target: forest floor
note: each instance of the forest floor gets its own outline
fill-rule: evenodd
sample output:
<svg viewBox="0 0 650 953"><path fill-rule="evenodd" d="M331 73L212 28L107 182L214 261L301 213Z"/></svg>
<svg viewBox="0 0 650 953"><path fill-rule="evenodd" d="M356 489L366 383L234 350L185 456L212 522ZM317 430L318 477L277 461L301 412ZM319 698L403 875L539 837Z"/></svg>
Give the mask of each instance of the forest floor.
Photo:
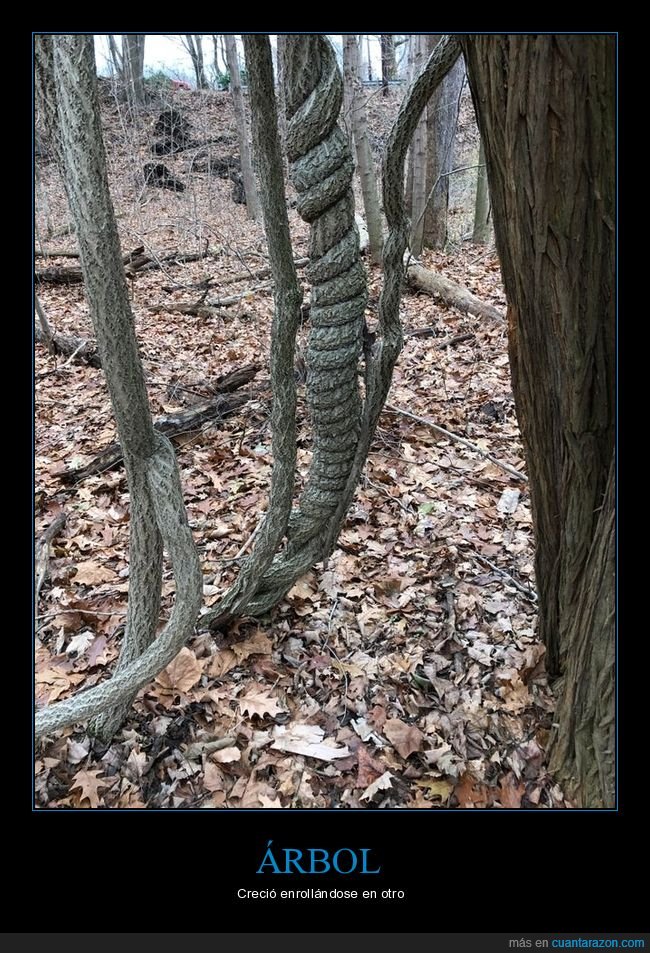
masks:
<svg viewBox="0 0 650 953"><path fill-rule="evenodd" d="M482 454L440 434L424 421L436 423L520 471L525 467L510 385L505 324L476 319L405 289L401 311L407 339L357 496L332 557L303 578L268 618L241 620L226 633L197 632L173 663L140 693L123 729L109 746L101 745L77 725L39 743L36 753L36 805L42 808L553 808L570 806L547 769L545 756L554 707L536 627L531 516L527 488ZM202 560L206 608L216 603L231 581L266 503L271 468L268 363L272 301L270 280L232 278L266 266L264 231L231 201L231 182L190 171L192 151L161 159L188 186L183 194L143 186L139 172L150 155L155 109L133 127L109 99L103 112L111 179L123 251L143 245L158 256L209 250L200 261L143 272L132 282L133 310L154 418L207 397L216 378L249 363L262 365L237 413L178 439L178 458L189 519ZM37 705L51 703L109 677L118 655L128 592L128 499L124 469L109 470L69 486L60 479L63 471L83 466L116 435L102 371L52 355L36 345L36 535L64 512L68 522L51 544L48 574L38 599L35 647ZM505 312L496 252L458 239L451 254L426 253L423 261ZM228 94L175 93L199 137L230 136L214 153L237 152L234 120ZM37 170L37 246L75 249L74 238L46 237L69 219L55 165L42 163ZM38 285L37 292L55 332L93 337L82 285ZM209 299L242 293L238 302L198 318L166 309L198 297L190 285L211 277ZM374 99L369 117L378 149L397 105ZM310 459L307 416L300 384L299 463L303 475ZM382 274L369 267L369 326L375 321ZM290 211L296 259L306 255L307 227ZM172 606L174 587L168 570L163 586L164 623ZM471 334L455 346L440 348L440 341ZM70 260L37 260L37 268Z"/></svg>

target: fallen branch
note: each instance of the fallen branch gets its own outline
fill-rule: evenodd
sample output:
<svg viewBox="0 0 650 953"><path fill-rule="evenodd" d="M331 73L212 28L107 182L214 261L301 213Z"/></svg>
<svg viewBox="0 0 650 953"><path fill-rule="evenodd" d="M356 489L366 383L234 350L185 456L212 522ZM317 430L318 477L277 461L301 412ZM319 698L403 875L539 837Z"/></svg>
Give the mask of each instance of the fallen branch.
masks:
<svg viewBox="0 0 650 953"><path fill-rule="evenodd" d="M35 342L45 345L53 354L61 354L71 360L75 358L95 368L101 368L101 361L94 342L73 336L63 335L53 333L50 338L39 327L35 326L34 331Z"/></svg>
<svg viewBox="0 0 650 953"><path fill-rule="evenodd" d="M480 562L510 581L511 583L531 601L536 602L538 598L537 592L533 589L528 587L521 583L513 576L508 572L504 570L477 552L474 552L474 557Z"/></svg>
<svg viewBox="0 0 650 953"><path fill-rule="evenodd" d="M528 481L527 476L509 465L502 462L476 444L445 429L434 423L428 419L386 403L384 409L389 412L405 416L429 427L450 439L463 445L482 456L517 479L526 482Z"/></svg>
<svg viewBox="0 0 650 953"><path fill-rule="evenodd" d="M468 332L438 341L433 345L435 349L443 349L454 346L465 341L476 338L473 332ZM433 326L407 332L405 336L408 338L413 337L424 337L433 335L437 329Z"/></svg>
<svg viewBox="0 0 650 953"><path fill-rule="evenodd" d="M158 256L153 253L145 253L144 246L140 247L125 255L122 259L127 277L133 278L137 274L161 268L165 265L186 263L200 260L208 256L208 249L198 253L187 253L173 252L163 256ZM81 268L69 266L55 266L35 272L35 279L36 283L63 284L74 284L84 282ZM65 253L67 257L72 257L72 253ZM49 254L45 257L55 257Z"/></svg>
<svg viewBox="0 0 650 953"><path fill-rule="evenodd" d="M72 251L54 248L52 249L47 249L35 250L34 256L38 258L79 258L79 251Z"/></svg>
<svg viewBox="0 0 650 953"><path fill-rule="evenodd" d="M257 365L251 365L222 378L222 383L213 386L219 386L222 392L209 399L177 413L163 416L154 421L154 429L171 439L180 435L197 430L206 422L225 418L231 415L250 399L250 394L228 394L229 391L251 381L259 369ZM122 450L118 442L114 442L99 454L85 467L65 471L60 475L64 483L77 483L89 476L114 468L123 461Z"/></svg>
<svg viewBox="0 0 650 953"><path fill-rule="evenodd" d="M273 282L266 282L239 294L206 302L207 306L211 308L215 308L226 307L236 303L259 292L267 292L272 290L273 286Z"/></svg>
<svg viewBox="0 0 650 953"><path fill-rule="evenodd" d="M411 261L406 270L406 277L409 284L419 290L440 298L447 304L456 308L464 314L471 314L504 323L505 319L502 313L494 307L480 300L467 289L436 273L425 268L417 262Z"/></svg>
<svg viewBox="0 0 650 953"><path fill-rule="evenodd" d="M219 283L223 285L234 283L244 280L250 279L265 278L272 275L272 270L269 266L252 271L251 270L237 274L231 277L223 279ZM301 258L293 261L296 268L302 268L309 264L310 258Z"/></svg>
<svg viewBox="0 0 650 953"><path fill-rule="evenodd" d="M50 544L62 529L67 520L67 515L62 512L50 525L39 539L36 546L35 561L35 602L37 602L39 597L40 591L47 575L49 560L49 550Z"/></svg>

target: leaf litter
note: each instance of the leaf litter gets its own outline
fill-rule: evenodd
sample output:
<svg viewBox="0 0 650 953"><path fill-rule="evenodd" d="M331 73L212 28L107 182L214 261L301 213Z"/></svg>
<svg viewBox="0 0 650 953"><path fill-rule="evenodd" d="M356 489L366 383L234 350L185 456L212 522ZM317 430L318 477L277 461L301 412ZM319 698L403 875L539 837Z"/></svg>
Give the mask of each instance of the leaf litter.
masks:
<svg viewBox="0 0 650 953"><path fill-rule="evenodd" d="M37 748L35 802L41 808L536 808L572 807L548 771L546 756L554 701L536 634L535 604L524 592L534 589L531 513L527 489L482 456L404 415L385 412L336 549L327 563L304 576L269 617L239 620L227 633L197 633L174 661L140 692L122 729L108 747L78 727L66 729ZM182 195L139 187L130 174L133 151L145 162L152 136L146 122L125 136L116 105L108 101L103 118L123 250L143 244L161 256L175 250L210 250L206 259L140 274L131 284L136 327L154 417L204 399L216 377L253 361L268 367L272 298L263 289L207 319L150 307L196 299L192 286L209 278L216 297L234 275L266 265L263 231L231 200L229 183L190 172L191 153L165 158L190 187ZM69 487L59 477L70 465L83 466L116 437L102 371L75 363L36 381L36 535L40 535L63 509L69 519L50 547L49 571L36 609L36 704L52 703L109 677L119 654L128 590L128 497L123 469L107 471ZM402 309L407 336L391 392L391 404L432 420L518 469L525 467L509 379L505 330L405 290ZM178 453L186 505L203 566L206 604L213 604L237 574L236 558L266 507L271 464L269 411L271 396L268 379L249 385L249 400L236 414L183 437ZM504 303L495 249L461 244L453 254L425 252L422 260L501 309ZM39 287L39 296L56 332L93 337L81 285ZM177 92L178 100L205 138L218 134L237 141L229 95ZM37 234L69 220L56 170L50 164L39 168ZM308 419L300 394L298 455L301 478L309 463ZM307 229L292 208L290 215L296 258L307 249ZM369 266L369 327L374 324L382 275ZM36 345L36 374L57 370L61 362ZM380 141L390 124L377 101L369 117ZM166 569L161 625L171 612L174 585ZM472 337L442 351L435 343L468 332ZM426 327L432 334L408 337L408 332Z"/></svg>

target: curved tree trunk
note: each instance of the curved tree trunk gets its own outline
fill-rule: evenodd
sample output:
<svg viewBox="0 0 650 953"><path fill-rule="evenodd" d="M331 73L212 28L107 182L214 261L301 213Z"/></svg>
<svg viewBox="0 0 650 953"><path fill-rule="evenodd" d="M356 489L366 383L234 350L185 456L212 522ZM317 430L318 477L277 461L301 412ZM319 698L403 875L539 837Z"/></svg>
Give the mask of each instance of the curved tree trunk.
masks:
<svg viewBox="0 0 650 953"><path fill-rule="evenodd" d="M250 218L256 221L260 219L260 207L252 164L245 110L241 84L239 62L235 37L226 33L225 38L228 64L233 102L239 136L241 165L248 213Z"/></svg>
<svg viewBox="0 0 650 953"><path fill-rule="evenodd" d="M541 635L547 647L547 668L552 675L563 674L558 705L560 721L552 761L582 804L592 807L613 805L614 694L613 689L613 553L611 539L614 499L611 482L614 443L615 175L615 40L607 35L472 36L461 39L480 130L485 148L496 239L509 306L509 347L515 400L528 461L536 543L536 569Z"/></svg>
<svg viewBox="0 0 650 953"><path fill-rule="evenodd" d="M171 661L192 632L202 600L202 574L185 513L174 450L168 440L154 431L135 335L113 207L110 198L101 130L93 42L90 35L39 36L37 51L40 96L55 127L51 130L59 141L70 208L75 223L86 292L126 465L131 505L130 578L127 623L120 659L114 677L71 699L50 706L36 713L36 736L99 715L94 727L101 738L110 739L128 710L138 690ZM178 592L171 618L160 636L154 642L159 609L163 544L170 557Z"/></svg>

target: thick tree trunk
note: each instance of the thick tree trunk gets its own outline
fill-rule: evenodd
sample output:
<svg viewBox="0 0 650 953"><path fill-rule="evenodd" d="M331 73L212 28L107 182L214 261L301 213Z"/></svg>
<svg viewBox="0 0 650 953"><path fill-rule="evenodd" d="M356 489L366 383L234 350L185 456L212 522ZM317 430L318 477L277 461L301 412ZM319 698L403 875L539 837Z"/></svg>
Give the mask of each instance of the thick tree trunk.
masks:
<svg viewBox="0 0 650 953"><path fill-rule="evenodd" d="M129 104L133 107L143 104L145 98L144 75L144 53L145 35L137 34L124 34L122 42L122 49L123 77Z"/></svg>
<svg viewBox="0 0 650 953"><path fill-rule="evenodd" d="M256 221L260 219L261 213L251 158L251 153L241 84L239 63L235 37L226 33L225 38L233 101L239 136L241 165L248 213L250 218Z"/></svg>
<svg viewBox="0 0 650 953"><path fill-rule="evenodd" d="M515 400L527 455L536 540L536 571L540 613L540 633L547 647L547 667L552 676L564 673L558 704L560 721L553 758L582 803L591 807L613 805L613 584L610 535L614 498L610 482L614 443L615 175L615 40L609 35L470 36L462 40L480 131L485 148L496 239L509 306L509 345ZM568 697L579 685L578 711Z"/></svg>
<svg viewBox="0 0 650 953"><path fill-rule="evenodd" d="M453 169L455 135L460 104L460 97L465 75L464 61L460 57L429 101L427 112L426 206L423 224L423 246L435 249L444 249L447 241L447 224L449 197L449 172ZM433 49L441 37L434 34L429 40L429 50Z"/></svg>
<svg viewBox="0 0 650 953"><path fill-rule="evenodd" d="M365 102L362 101L359 73L359 54L356 35L346 34L343 38L343 56L346 88L352 89L351 115L353 134L357 158L357 165L363 197L371 259L376 264L381 263L383 242L381 217L377 187L377 179L368 134Z"/></svg>
<svg viewBox="0 0 650 953"><path fill-rule="evenodd" d="M485 160L485 151L483 142L481 138L479 150L475 207L475 212L472 241L477 244L485 244L489 238L489 227L490 205L487 175Z"/></svg>

